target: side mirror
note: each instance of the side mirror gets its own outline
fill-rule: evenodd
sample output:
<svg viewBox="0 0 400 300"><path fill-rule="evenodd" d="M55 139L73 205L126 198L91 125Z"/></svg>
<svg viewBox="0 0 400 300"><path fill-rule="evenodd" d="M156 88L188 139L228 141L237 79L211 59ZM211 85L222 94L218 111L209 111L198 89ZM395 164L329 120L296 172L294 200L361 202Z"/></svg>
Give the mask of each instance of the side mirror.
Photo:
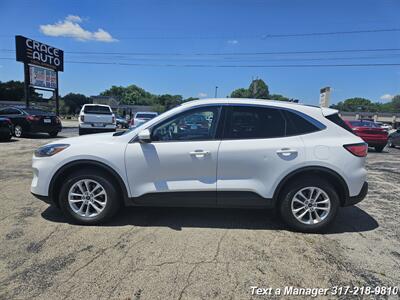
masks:
<svg viewBox="0 0 400 300"><path fill-rule="evenodd" d="M141 131L140 131L138 135L139 142L144 143L150 143L151 141L151 134L149 129L145 129Z"/></svg>

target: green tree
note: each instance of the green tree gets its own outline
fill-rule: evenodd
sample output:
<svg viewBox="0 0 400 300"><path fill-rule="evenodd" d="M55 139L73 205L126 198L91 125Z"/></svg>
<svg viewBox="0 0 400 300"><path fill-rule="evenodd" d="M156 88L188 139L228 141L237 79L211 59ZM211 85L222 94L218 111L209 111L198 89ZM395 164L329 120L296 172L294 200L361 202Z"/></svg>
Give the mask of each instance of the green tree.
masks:
<svg viewBox="0 0 400 300"><path fill-rule="evenodd" d="M333 108L335 108L341 111L349 111L353 112L360 111L376 111L377 107L375 103L374 104L371 100L364 98L356 97L354 98L350 98L331 106Z"/></svg>
<svg viewBox="0 0 400 300"><path fill-rule="evenodd" d="M283 101L289 101L290 99L282 95L278 94L271 94L270 97L270 99L274 100Z"/></svg>
<svg viewBox="0 0 400 300"><path fill-rule="evenodd" d="M392 99L391 104L392 108L394 112L400 112L400 95L397 95Z"/></svg>
<svg viewBox="0 0 400 300"><path fill-rule="evenodd" d="M259 99L268 99L270 95L269 94L269 89L267 84L261 79L257 79L252 81L248 89L250 94L251 99L252 98Z"/></svg>
<svg viewBox="0 0 400 300"><path fill-rule="evenodd" d="M248 98L250 97L250 93L248 89L242 88L241 88L234 90L231 94L231 98Z"/></svg>
<svg viewBox="0 0 400 300"><path fill-rule="evenodd" d="M164 107L165 110L168 110L182 103L182 99L183 100L181 95L175 95L166 94L158 96L157 101L158 104Z"/></svg>
<svg viewBox="0 0 400 300"><path fill-rule="evenodd" d="M61 100L63 101L63 106L65 106L65 112L67 113L74 114L78 113L82 106L87 103L91 103L90 98L82 94L81 94L70 93L64 96L63 96Z"/></svg>
<svg viewBox="0 0 400 300"><path fill-rule="evenodd" d="M230 96L232 98L245 98L266 99L272 99L271 95L269 93L269 88L267 84L261 79L255 79L257 80L253 80L248 88L240 88L233 91ZM281 98L276 100L287 100L289 99L281 95L273 95L275 96L279 96Z"/></svg>

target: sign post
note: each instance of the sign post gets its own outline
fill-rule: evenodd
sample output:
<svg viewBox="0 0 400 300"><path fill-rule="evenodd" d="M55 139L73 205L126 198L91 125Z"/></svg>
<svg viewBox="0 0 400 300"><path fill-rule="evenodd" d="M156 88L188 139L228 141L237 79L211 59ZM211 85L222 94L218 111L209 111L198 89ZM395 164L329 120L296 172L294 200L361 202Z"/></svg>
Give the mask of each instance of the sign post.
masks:
<svg viewBox="0 0 400 300"><path fill-rule="evenodd" d="M24 63L24 78L25 102L27 107L29 107L30 95L30 87L47 90L52 90L56 101L56 114L59 115L59 103L58 72L62 72L64 69L64 52L59 49L31 39L19 35L15 37L16 47L16 60Z"/></svg>
<svg viewBox="0 0 400 300"><path fill-rule="evenodd" d="M331 92L331 88L329 87L325 87L321 89L320 90L320 107L329 107L330 97Z"/></svg>

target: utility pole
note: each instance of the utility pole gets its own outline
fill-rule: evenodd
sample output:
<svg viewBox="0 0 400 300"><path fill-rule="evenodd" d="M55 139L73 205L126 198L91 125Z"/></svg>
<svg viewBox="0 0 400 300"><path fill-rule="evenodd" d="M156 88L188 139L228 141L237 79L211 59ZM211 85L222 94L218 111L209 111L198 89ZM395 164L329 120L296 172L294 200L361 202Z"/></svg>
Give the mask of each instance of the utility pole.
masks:
<svg viewBox="0 0 400 300"><path fill-rule="evenodd" d="M218 86L215 86L215 98L217 98L217 94Z"/></svg>

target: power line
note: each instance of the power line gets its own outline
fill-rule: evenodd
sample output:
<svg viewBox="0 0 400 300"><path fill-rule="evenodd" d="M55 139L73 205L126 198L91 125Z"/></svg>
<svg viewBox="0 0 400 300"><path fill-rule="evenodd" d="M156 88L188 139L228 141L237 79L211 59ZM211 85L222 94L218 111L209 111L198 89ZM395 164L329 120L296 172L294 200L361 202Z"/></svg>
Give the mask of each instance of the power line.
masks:
<svg viewBox="0 0 400 300"><path fill-rule="evenodd" d="M145 67L172 67L195 68L293 68L326 67L381 67L396 66L400 66L400 62L398 63L374 63L352 64L291 64L269 65L223 65L201 64L154 64L132 63L110 62L81 61L66 61L66 63L79 64L106 65L132 66ZM0 59L9 60L15 60L12 58L8 58L0 57Z"/></svg>
<svg viewBox="0 0 400 300"><path fill-rule="evenodd" d="M353 30L343 31L321 32L295 33L286 33L280 34L268 33L251 36L248 35L244 36L237 35L227 36L167 36L153 36L155 37L147 36L116 36L115 38L119 40L215 40L222 39L220 40L231 39L258 39L281 38L306 37L324 36L341 35L372 33L395 32L400 32L400 28L384 28L382 29ZM0 35L0 38L7 38L14 37L13 35ZM33 35L32 37L38 38L43 36Z"/></svg>
<svg viewBox="0 0 400 300"><path fill-rule="evenodd" d="M303 54L316 54L339 53L346 53L369 52L379 52L400 51L400 48L373 48L371 49L350 49L328 50L316 50L294 51L281 51L259 52L236 52L196 53L182 53L176 52L164 53L160 52L156 53L140 52L106 52L84 51L65 51L65 53L72 54L99 55L116 55L149 56L186 56L190 55L197 56L235 56L246 55L250 56L255 55L280 55ZM15 52L15 49L0 49L0 51L7 52Z"/></svg>

